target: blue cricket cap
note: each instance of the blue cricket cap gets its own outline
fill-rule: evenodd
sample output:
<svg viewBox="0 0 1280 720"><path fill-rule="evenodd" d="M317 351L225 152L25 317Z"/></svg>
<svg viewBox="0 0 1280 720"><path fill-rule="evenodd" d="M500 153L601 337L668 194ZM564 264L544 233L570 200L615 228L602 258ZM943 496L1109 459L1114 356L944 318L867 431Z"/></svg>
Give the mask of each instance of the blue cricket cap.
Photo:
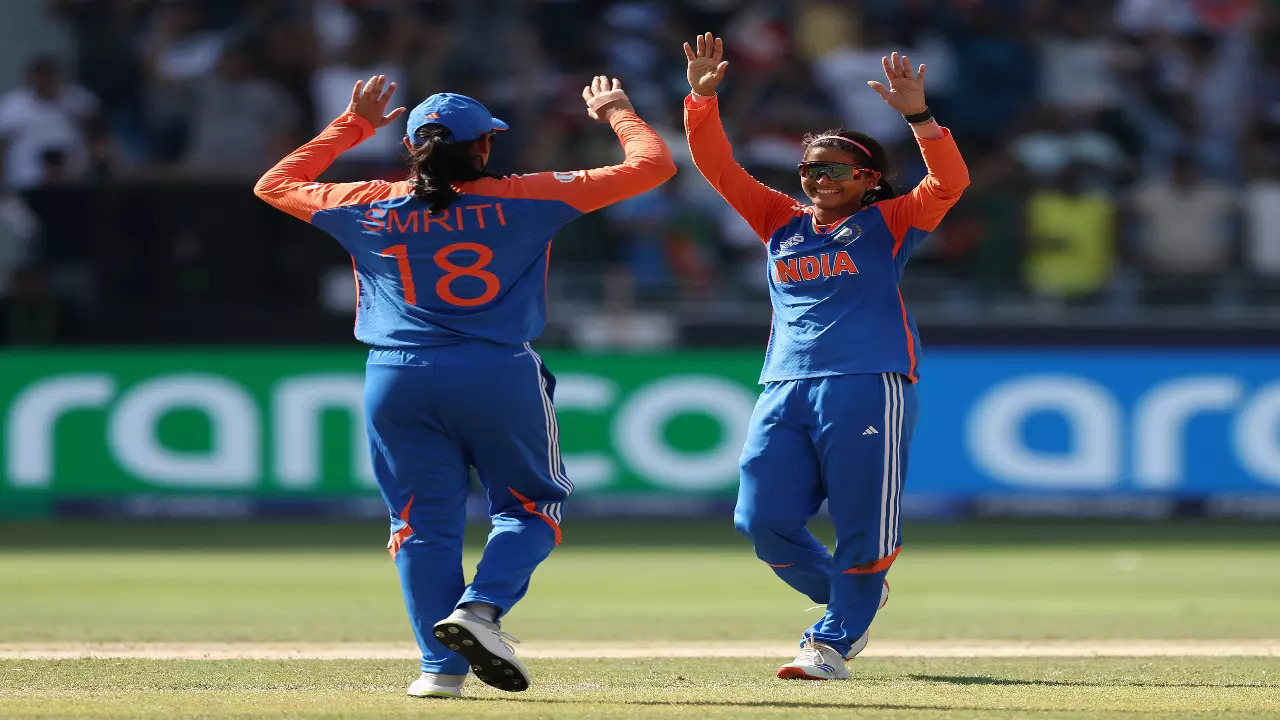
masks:
<svg viewBox="0 0 1280 720"><path fill-rule="evenodd" d="M506 130L509 126L504 122L493 117L487 108L477 101L467 96L451 93L439 93L430 96L409 113L405 133L413 145L420 142L415 136L416 131L424 125L435 123L445 126L451 133L450 141L459 142L471 141L497 130Z"/></svg>

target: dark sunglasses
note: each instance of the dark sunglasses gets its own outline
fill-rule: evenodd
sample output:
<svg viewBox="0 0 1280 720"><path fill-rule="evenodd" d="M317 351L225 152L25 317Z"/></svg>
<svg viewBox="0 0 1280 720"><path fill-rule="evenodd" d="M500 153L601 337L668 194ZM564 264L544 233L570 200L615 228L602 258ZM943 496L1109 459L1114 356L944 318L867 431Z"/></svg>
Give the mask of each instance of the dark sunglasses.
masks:
<svg viewBox="0 0 1280 720"><path fill-rule="evenodd" d="M865 175L870 176L874 174L875 170L842 163L821 161L823 162L802 162L797 166L800 174L810 180L817 180L825 173L832 181L859 180Z"/></svg>

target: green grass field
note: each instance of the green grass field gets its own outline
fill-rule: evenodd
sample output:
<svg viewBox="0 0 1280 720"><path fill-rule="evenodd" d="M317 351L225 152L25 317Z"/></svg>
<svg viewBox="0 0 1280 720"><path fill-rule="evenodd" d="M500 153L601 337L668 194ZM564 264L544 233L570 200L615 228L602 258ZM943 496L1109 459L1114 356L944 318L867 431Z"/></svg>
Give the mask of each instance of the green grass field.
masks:
<svg viewBox="0 0 1280 720"><path fill-rule="evenodd" d="M992 658L866 657L855 660L851 682L827 684L774 680L778 658L534 659L530 692L510 696L470 682L465 701L420 701L402 695L417 669L412 660L0 660L0 718L150 718L615 717L839 717L948 718L1011 717L1280 717L1280 657ZM370 524L98 524L0 525L0 651L15 644L192 642L412 644L382 526ZM890 577L894 595L874 625L872 647L899 641L986 640L1280 640L1280 529L1262 524L1046 524L908 526L907 544ZM804 612L811 603L776 580L729 527L687 522L569 523L563 544L535 576L530 596L510 615L505 627L532 647L542 644L774 642L785 648L817 615Z"/></svg>

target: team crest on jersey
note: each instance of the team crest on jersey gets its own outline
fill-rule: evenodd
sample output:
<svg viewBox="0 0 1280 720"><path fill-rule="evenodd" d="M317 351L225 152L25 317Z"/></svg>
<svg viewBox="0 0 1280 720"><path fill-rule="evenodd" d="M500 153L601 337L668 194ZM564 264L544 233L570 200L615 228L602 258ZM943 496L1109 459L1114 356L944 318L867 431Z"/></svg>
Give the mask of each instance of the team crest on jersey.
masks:
<svg viewBox="0 0 1280 720"><path fill-rule="evenodd" d="M578 170L580 171L571 171L553 172L553 177L563 183L569 183L581 177L584 177L584 171Z"/></svg>
<svg viewBox="0 0 1280 720"><path fill-rule="evenodd" d="M779 247L779 252L786 252L799 245L805 241L805 236L798 234L780 242Z"/></svg>
<svg viewBox="0 0 1280 720"><path fill-rule="evenodd" d="M845 244L849 244L857 240L862 235L862 229L859 225L851 223L835 235L834 239Z"/></svg>

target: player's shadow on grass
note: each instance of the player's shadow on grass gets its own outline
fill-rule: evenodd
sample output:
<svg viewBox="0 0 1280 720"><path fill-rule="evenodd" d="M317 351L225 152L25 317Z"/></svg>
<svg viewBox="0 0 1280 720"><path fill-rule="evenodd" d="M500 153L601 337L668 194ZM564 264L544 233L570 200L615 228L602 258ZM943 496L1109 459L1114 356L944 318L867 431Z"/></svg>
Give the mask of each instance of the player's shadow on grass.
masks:
<svg viewBox="0 0 1280 720"><path fill-rule="evenodd" d="M1046 686L1105 687L1154 687L1177 688L1235 688L1270 687L1268 683L1242 683L1188 682L1184 683L1168 682L1128 681L1106 682L1079 681L1035 680L999 678L987 676L970 676L913 674L906 677L916 680L959 685L1029 686L1041 685Z"/></svg>

